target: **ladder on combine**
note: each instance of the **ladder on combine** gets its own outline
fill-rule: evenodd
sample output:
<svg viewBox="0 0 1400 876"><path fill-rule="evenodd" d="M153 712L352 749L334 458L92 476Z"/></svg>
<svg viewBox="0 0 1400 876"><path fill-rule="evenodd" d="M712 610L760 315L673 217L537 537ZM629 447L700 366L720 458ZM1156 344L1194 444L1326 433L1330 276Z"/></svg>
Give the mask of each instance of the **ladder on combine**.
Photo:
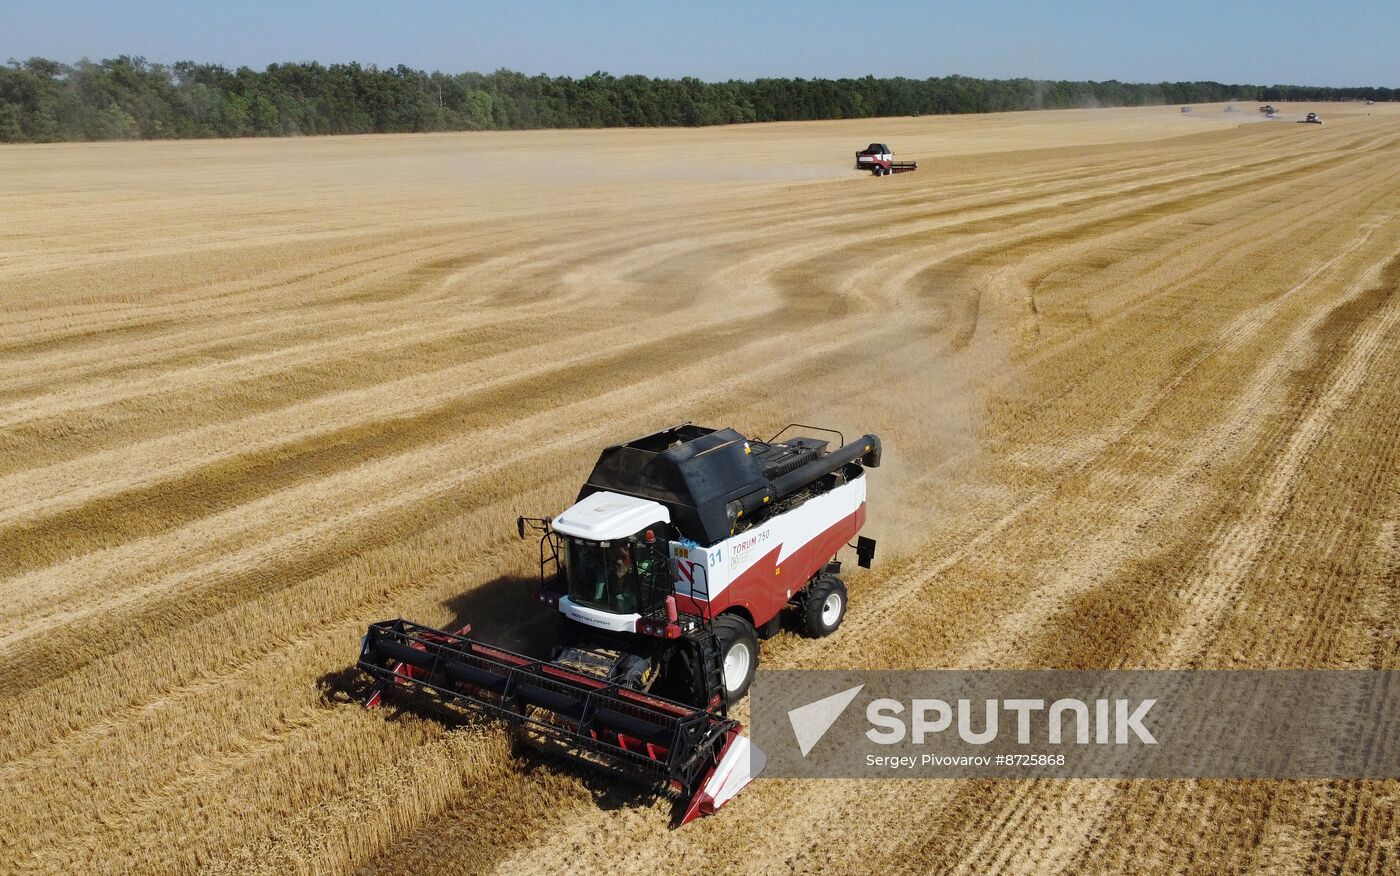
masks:
<svg viewBox="0 0 1400 876"><path fill-rule="evenodd" d="M710 709L715 710L721 715L728 715L727 705L723 692L724 688L723 667L720 643L710 624L706 623L693 629L686 637L694 643L700 664L698 668L703 686L703 701L709 704Z"/></svg>
<svg viewBox="0 0 1400 876"><path fill-rule="evenodd" d="M691 584L691 594L695 602L703 607L694 625L686 634L685 638L690 641L695 649L699 665L697 669L701 686L699 701L707 704L710 709L727 716L728 706L724 692L722 646L713 629L713 616L709 610L710 598L708 587L708 574L703 566L696 566L697 574Z"/></svg>

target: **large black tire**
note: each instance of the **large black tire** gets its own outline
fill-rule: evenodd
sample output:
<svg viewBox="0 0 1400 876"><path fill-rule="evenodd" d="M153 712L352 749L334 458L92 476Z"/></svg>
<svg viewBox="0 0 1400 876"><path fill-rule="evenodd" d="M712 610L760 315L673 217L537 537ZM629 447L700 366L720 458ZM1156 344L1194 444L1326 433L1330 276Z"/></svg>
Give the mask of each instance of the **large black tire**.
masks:
<svg viewBox="0 0 1400 876"><path fill-rule="evenodd" d="M752 682L758 663L759 644L754 628L748 621L736 615L726 614L716 619L712 626L720 646L721 663L724 668L723 695L726 703L732 705L745 696Z"/></svg>
<svg viewBox="0 0 1400 876"><path fill-rule="evenodd" d="M844 620L848 603L847 589L842 581L834 575L824 574L819 576L809 585L801 607L802 631L805 636L812 638L824 637L836 631Z"/></svg>

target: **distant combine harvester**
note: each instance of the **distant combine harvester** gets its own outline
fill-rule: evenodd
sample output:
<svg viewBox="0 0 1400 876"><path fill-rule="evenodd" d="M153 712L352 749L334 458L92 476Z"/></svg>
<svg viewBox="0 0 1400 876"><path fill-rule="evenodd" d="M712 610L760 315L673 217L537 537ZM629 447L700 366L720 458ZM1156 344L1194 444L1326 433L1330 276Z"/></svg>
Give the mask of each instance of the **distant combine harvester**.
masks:
<svg viewBox="0 0 1400 876"><path fill-rule="evenodd" d="M868 170L875 176L882 176L897 173L911 172L917 170L918 166L916 161L902 162L894 162L892 151L888 145L879 143L871 143L864 149L857 152L856 157L855 170Z"/></svg>

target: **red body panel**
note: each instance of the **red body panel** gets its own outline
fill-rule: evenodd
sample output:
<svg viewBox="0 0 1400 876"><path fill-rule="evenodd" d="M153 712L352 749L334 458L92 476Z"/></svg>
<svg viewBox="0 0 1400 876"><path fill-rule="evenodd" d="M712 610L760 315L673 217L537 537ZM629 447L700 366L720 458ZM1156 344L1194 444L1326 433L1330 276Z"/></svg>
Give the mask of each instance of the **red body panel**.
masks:
<svg viewBox="0 0 1400 876"><path fill-rule="evenodd" d="M737 607L744 609L752 618L756 627L765 624L780 612L794 593L799 590L837 554L841 547L851 541L863 526L866 518L866 504L862 503L853 513L808 541L779 564L778 560L784 546L780 544L761 558L714 597L706 608L703 602L684 596L676 596L682 610L690 613L717 616L729 609Z"/></svg>

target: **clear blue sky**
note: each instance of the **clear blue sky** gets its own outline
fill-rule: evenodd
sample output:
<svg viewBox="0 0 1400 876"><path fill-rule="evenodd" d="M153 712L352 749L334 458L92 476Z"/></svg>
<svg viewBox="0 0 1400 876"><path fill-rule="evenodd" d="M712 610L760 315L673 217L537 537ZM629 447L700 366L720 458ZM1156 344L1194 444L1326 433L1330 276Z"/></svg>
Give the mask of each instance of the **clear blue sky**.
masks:
<svg viewBox="0 0 1400 876"><path fill-rule="evenodd" d="M505 67L531 73L583 75L593 71L717 79L771 76L947 75L1148 81L1210 79L1228 82L1400 86L1400 1L1210 0L1007 2L1000 0L936 2L667 2L449 2L445 0L232 0L228 2L0 0L0 60L38 55L64 61L130 54L165 62L188 59L260 68L271 62L295 60L352 61L457 72Z"/></svg>

